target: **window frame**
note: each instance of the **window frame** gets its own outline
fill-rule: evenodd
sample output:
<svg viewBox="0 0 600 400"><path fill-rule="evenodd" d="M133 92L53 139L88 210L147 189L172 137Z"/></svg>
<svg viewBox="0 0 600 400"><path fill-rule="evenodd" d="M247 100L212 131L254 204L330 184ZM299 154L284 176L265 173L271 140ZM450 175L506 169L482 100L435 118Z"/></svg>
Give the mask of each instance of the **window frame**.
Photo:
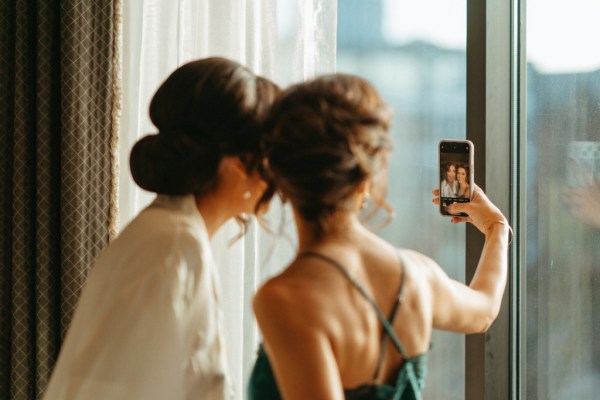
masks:
<svg viewBox="0 0 600 400"><path fill-rule="evenodd" d="M521 399L523 391L522 384L525 367L522 362L524 326L519 323L525 306L522 302L524 289L523 278L519 267L524 256L522 238L518 234L524 227L523 195L519 190L523 184L524 174L520 174L520 169L525 161L524 140L525 136L522 132L525 126L525 67L522 63L524 50L522 38L524 33L524 1L484 0L467 0L467 105L466 110L467 138L476 145L475 180L509 219L515 233L509 256L509 279L498 318L486 334L470 335L466 336L465 363L465 400L493 399ZM472 278L478 263L484 238L474 227L468 226L466 232L466 278L468 283Z"/></svg>

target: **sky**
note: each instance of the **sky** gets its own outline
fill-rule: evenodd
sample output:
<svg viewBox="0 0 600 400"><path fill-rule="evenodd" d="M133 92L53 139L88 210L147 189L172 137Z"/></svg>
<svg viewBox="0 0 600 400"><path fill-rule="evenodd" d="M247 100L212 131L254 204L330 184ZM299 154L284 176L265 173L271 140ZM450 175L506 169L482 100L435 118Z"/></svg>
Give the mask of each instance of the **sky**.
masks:
<svg viewBox="0 0 600 400"><path fill-rule="evenodd" d="M545 73L583 72L600 68L600 0L571 0L567 3L563 0L527 0L526 13L527 18L526 45L528 61L534 64L536 68ZM390 42L401 43L418 39L431 41L444 47L465 49L466 40L466 0L422 0L416 1L384 0L384 18L383 23L384 35Z"/></svg>
<svg viewBox="0 0 600 400"><path fill-rule="evenodd" d="M527 30L526 34L528 58L541 70L545 72L575 72L600 69L600 0L571 0L567 2L563 0L530 0L527 4Z"/></svg>
<svg viewBox="0 0 600 400"><path fill-rule="evenodd" d="M384 0L383 23L384 37L391 42L396 43L410 42L417 39L433 42L443 47L464 49L466 42L466 0L426 0L412 1Z"/></svg>

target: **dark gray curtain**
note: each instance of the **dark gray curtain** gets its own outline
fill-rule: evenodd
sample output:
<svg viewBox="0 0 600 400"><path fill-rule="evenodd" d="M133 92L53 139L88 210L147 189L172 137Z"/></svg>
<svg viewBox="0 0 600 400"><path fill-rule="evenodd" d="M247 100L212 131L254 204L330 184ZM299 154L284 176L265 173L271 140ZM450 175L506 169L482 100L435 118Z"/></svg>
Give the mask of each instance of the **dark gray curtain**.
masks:
<svg viewBox="0 0 600 400"><path fill-rule="evenodd" d="M46 385L91 262L108 242L114 218L115 157L117 99L118 67L117 59L118 29L115 23L119 6L115 0L0 0L0 318L0 399L39 399Z"/></svg>

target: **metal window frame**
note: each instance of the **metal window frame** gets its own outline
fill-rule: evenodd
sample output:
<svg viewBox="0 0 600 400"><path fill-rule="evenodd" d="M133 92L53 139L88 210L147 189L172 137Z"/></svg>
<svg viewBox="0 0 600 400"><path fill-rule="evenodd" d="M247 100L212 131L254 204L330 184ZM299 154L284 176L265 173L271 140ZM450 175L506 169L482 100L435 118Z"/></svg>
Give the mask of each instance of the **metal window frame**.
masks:
<svg viewBox="0 0 600 400"><path fill-rule="evenodd" d="M519 189L523 184L520 169L524 162L524 135L520 132L525 126L525 87L524 83L525 67L520 64L524 50L522 37L524 33L524 0L467 0L467 138L475 144L476 153L475 168L475 180L509 219L515 232L509 260L509 280L499 316L487 333L466 336L465 373L465 400L495 399L520 399L524 392L522 388L524 365L521 361L523 328L519 322L524 305L522 301L524 288L518 266L524 256L521 236L517 233L522 231L524 211L521 207L524 203ZM466 236L466 276L468 282L472 278L478 263L484 238L474 227L468 226Z"/></svg>

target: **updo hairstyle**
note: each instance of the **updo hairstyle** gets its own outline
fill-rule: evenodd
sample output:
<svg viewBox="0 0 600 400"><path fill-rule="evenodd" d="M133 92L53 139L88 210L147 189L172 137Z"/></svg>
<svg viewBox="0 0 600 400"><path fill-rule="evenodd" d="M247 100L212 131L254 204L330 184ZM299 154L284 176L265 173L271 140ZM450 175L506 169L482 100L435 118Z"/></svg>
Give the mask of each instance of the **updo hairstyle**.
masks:
<svg viewBox="0 0 600 400"><path fill-rule="evenodd" d="M150 117L159 133L145 136L134 145L130 155L130 168L134 181L145 190L167 195L204 194L215 189L218 184L218 168L223 156L240 156L249 172L257 169L262 158L260 139L264 131L263 123L268 110L279 91L278 87L270 81L255 75L247 68L233 61L218 57L213 57L190 62L175 70L158 89L150 103Z"/></svg>
<svg viewBox="0 0 600 400"><path fill-rule="evenodd" d="M266 153L265 168L276 188L284 198L290 200L304 219L317 222L323 230L326 218L337 211L350 210L355 206L348 201L351 196L364 181L386 172L387 152L392 148L388 130L391 119L391 110L383 101L372 85L362 78L344 74L336 74L324 76L290 87L275 103L268 118L267 126L269 133L265 142Z"/></svg>
<svg viewBox="0 0 600 400"><path fill-rule="evenodd" d="M455 172L457 168L457 163L452 161L448 161L450 162L446 162L444 168L445 171L448 172L451 166L455 166Z"/></svg>
<svg viewBox="0 0 600 400"><path fill-rule="evenodd" d="M455 167L457 175L458 173L458 169L462 168L463 169L464 169L467 176L468 178L469 174L469 168L467 164L461 163L456 163Z"/></svg>

